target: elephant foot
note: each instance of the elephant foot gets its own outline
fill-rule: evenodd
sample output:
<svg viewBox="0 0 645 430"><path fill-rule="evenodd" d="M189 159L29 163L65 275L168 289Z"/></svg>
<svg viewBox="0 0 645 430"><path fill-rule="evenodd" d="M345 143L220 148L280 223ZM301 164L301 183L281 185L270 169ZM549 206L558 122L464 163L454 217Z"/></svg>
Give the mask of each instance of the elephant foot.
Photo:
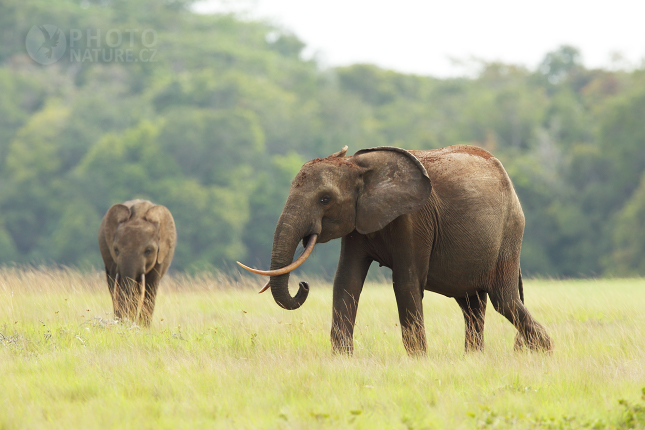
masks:
<svg viewBox="0 0 645 430"><path fill-rule="evenodd" d="M351 335L336 333L332 333L331 340L332 347L332 351L334 354L341 355L352 356L354 348L353 343L353 338Z"/></svg>
<svg viewBox="0 0 645 430"><path fill-rule="evenodd" d="M406 347L407 355L413 358L419 358L426 357L427 353L428 352L424 349L413 349L415 350L407 349Z"/></svg>
<svg viewBox="0 0 645 430"><path fill-rule="evenodd" d="M484 348L483 334L473 333L467 333L465 343L465 353L476 352L483 352Z"/></svg>
<svg viewBox="0 0 645 430"><path fill-rule="evenodd" d="M333 346L332 351L335 355L347 356L349 357L353 356L353 348L349 347L334 347Z"/></svg>
<svg viewBox="0 0 645 430"><path fill-rule="evenodd" d="M514 350L517 351L523 351L526 346L526 344L524 338L521 334L520 332L517 332L515 337L514 346Z"/></svg>
<svg viewBox="0 0 645 430"><path fill-rule="evenodd" d="M523 335L519 332L516 334L514 346L514 351L522 351L526 348L534 351L547 352L551 352L553 348L552 340L546 333L543 328L541 328L527 335Z"/></svg>
<svg viewBox="0 0 645 430"><path fill-rule="evenodd" d="M474 344L470 345L466 345L465 348L465 352L466 354L471 353L479 353L484 351L484 345L482 344L478 345Z"/></svg>
<svg viewBox="0 0 645 430"><path fill-rule="evenodd" d="M409 330L403 329L403 340L404 346L409 356L414 357L421 357L426 355L427 344L424 332L419 330Z"/></svg>
<svg viewBox="0 0 645 430"><path fill-rule="evenodd" d="M348 344L347 342L341 343L332 342L332 352L336 355L354 356L353 355L353 343L350 339L350 342Z"/></svg>
<svg viewBox="0 0 645 430"><path fill-rule="evenodd" d="M140 319L138 325L142 328L150 328L151 323L150 319L146 318L144 319Z"/></svg>

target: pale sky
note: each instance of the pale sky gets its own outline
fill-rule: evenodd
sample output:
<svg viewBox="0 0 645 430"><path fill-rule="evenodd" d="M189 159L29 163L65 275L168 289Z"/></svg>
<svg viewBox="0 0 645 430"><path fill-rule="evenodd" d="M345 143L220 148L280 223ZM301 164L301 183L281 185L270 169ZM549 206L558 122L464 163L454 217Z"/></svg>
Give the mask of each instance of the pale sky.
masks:
<svg viewBox="0 0 645 430"><path fill-rule="evenodd" d="M307 44L306 56L316 55L324 67L368 62L397 71L437 76L454 76L474 71L472 58L518 64L534 68L548 52L563 44L570 44L581 50L584 63L589 67L642 67L645 56L645 0L613 0L609 1L577 0L459 0L445 1L402 0L392 1L370 0L333 0L319 1L295 0L206 0L194 7L200 12L236 11L249 18L265 18L294 33ZM466 65L455 64L451 59L466 60ZM620 53L621 61L616 61L616 53Z"/></svg>

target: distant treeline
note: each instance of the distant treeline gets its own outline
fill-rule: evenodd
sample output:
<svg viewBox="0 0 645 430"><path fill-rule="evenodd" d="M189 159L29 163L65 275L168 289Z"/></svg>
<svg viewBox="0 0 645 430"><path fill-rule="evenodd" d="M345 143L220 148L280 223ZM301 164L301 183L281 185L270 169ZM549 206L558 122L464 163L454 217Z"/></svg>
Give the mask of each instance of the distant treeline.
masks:
<svg viewBox="0 0 645 430"><path fill-rule="evenodd" d="M273 231L293 177L305 160L329 155L348 144L350 154L361 148L388 145L412 149L429 149L461 143L479 145L493 152L506 166L522 202L527 222L521 263L525 274L565 277L609 275L645 275L645 69L631 71L587 69L576 48L564 46L549 52L536 70L500 63L483 63L476 77L443 79L403 74L364 64L324 70L314 61L300 58L304 45L295 35L264 22L249 22L230 15L201 15L191 12L189 0L6 0L0 3L0 263L54 263L84 267L101 265L96 236L100 220L112 203L142 197L167 206L175 216L179 238L173 269L190 271L228 267L235 259L266 268L269 262ZM70 48L56 64L41 67L28 56L24 41L32 25L51 24L61 29ZM338 254L338 243L318 247L307 269L333 275ZM119 48L131 57L114 55Z"/></svg>

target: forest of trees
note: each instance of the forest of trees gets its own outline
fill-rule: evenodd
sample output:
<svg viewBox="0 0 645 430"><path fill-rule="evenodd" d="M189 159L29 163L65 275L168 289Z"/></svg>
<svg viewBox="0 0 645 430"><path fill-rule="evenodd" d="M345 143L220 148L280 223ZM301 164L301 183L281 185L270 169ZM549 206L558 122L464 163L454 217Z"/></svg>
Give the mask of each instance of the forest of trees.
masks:
<svg viewBox="0 0 645 430"><path fill-rule="evenodd" d="M404 74L364 64L328 69L301 56L304 45L294 34L265 22L253 22L230 15L202 15L191 12L189 0L5 0L0 3L0 264L59 264L82 267L101 267L96 236L101 218L112 204L139 197L168 206L175 218L179 237L173 270L190 271L228 268L235 259L267 268L274 228L294 175L306 160L331 154L348 144L350 154L361 148L388 145L412 149L429 149L461 143L478 145L491 151L504 163L517 189L527 219L521 266L527 275L563 277L645 275L645 71L586 69L575 46L554 47L535 70L511 64L481 63L477 76L444 79ZM25 37L33 25L54 24L70 37L75 28L77 50L114 48L105 37L109 30L152 30L154 46L136 37L120 41L137 56L143 48L155 50L154 61L121 61L75 57L68 52L52 66L38 65L25 51ZM317 248L306 270L331 276L336 268L339 240ZM85 37L88 28L104 40Z"/></svg>

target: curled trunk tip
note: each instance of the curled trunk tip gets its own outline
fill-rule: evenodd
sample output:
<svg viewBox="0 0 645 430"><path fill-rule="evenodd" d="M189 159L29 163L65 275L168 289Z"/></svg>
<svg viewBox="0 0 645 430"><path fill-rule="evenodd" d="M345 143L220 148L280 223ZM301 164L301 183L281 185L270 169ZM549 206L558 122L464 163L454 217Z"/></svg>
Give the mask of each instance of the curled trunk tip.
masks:
<svg viewBox="0 0 645 430"><path fill-rule="evenodd" d="M293 298L289 297L289 300L285 300L281 297L277 297L274 293L274 298L277 304L284 309L289 310L294 310L299 308L306 300L308 296L309 292L309 286L307 282L301 281L299 284L299 288L297 293Z"/></svg>

